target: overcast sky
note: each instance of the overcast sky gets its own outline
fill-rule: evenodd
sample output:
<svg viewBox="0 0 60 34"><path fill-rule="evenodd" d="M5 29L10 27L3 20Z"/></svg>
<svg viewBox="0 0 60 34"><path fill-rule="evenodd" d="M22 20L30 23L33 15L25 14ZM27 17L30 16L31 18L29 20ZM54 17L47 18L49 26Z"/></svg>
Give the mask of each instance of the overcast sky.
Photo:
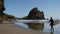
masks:
<svg viewBox="0 0 60 34"><path fill-rule="evenodd" d="M44 12L45 16L45 18L50 18L51 16L55 19L60 19L60 0L4 0L5 2L5 9L6 7L5 13L13 15L17 17L21 17L20 18L25 16L29 14L29 12L32 8L37 7L39 10Z"/></svg>

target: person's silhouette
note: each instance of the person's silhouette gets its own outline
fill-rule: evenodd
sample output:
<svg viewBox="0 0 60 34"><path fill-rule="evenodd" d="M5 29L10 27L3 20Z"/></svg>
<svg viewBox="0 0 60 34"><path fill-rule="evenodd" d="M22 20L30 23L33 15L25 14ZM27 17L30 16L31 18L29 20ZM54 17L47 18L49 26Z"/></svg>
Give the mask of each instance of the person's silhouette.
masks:
<svg viewBox="0 0 60 34"><path fill-rule="evenodd" d="M54 32L53 24L54 26L54 20L52 18L51 16L49 22L50 22L51 30L53 29Z"/></svg>

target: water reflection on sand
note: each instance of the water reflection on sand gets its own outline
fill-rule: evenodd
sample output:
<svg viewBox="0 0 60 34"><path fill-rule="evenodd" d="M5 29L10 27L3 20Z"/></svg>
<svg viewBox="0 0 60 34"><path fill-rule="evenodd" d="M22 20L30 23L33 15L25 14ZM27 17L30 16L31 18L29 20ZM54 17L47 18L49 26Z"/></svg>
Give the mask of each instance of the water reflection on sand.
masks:
<svg viewBox="0 0 60 34"><path fill-rule="evenodd" d="M20 21L17 23L15 24L19 24L18 25L28 29L37 30L35 31L42 30L44 32L52 34L60 34L60 23L56 23L53 27L54 27L54 31L51 30L49 23L45 22L43 23L39 22L38 24L38 21L25 21L27 20L23 21L24 20ZM28 23L27 24L27 22L28 22ZM35 22L35 23L34 24L34 22Z"/></svg>
<svg viewBox="0 0 60 34"><path fill-rule="evenodd" d="M44 28L44 23L24 23L27 24L30 29L37 30L43 30Z"/></svg>

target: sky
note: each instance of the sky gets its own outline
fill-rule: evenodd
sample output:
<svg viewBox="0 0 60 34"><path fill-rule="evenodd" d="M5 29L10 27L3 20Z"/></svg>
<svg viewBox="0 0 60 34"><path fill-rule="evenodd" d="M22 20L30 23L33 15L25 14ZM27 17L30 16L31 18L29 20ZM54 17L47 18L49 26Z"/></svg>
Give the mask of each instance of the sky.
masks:
<svg viewBox="0 0 60 34"><path fill-rule="evenodd" d="M14 15L16 17L23 18L21 17L27 16L32 8L37 7L39 10L44 12L45 18L48 18L53 17L55 19L60 19L60 0L4 0L5 9L7 10L3 11L8 14Z"/></svg>

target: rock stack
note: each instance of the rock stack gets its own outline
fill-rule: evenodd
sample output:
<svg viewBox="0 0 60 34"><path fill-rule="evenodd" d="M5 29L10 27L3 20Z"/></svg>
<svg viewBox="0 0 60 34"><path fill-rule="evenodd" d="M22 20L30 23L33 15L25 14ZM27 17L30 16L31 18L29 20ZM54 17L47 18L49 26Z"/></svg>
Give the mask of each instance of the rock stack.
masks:
<svg viewBox="0 0 60 34"><path fill-rule="evenodd" d="M36 8L34 8L29 12L28 16L24 17L24 19L44 19L45 18L44 15L43 11L39 11L38 8L34 7Z"/></svg>

